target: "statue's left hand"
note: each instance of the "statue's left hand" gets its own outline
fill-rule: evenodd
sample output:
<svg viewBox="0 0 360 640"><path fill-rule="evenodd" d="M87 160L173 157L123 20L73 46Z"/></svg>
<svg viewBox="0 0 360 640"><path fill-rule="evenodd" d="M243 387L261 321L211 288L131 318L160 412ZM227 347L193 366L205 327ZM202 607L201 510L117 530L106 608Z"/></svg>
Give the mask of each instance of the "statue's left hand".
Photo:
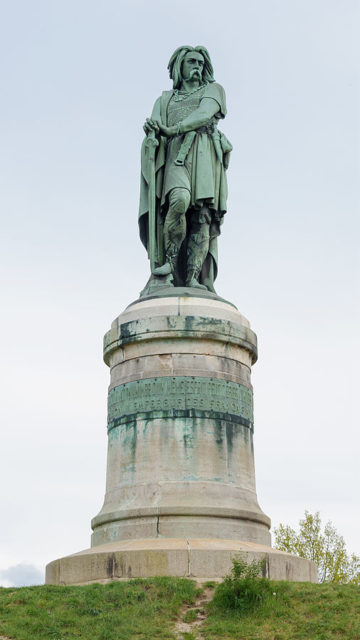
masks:
<svg viewBox="0 0 360 640"><path fill-rule="evenodd" d="M172 126L170 127L166 126L161 123L157 121L156 122L156 123L160 132L163 136L170 137L176 135L176 127Z"/></svg>
<svg viewBox="0 0 360 640"><path fill-rule="evenodd" d="M146 134L147 135L153 131L155 131L155 134L160 134L164 136L169 137L176 135L177 131L177 127L175 126L168 127L159 122L159 121L148 118L145 123L143 128Z"/></svg>

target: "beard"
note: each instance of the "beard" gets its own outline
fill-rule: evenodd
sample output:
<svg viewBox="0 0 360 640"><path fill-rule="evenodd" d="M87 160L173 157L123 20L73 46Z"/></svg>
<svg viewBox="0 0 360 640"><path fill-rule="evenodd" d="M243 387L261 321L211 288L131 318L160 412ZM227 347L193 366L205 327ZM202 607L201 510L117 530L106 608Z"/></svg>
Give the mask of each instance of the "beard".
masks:
<svg viewBox="0 0 360 640"><path fill-rule="evenodd" d="M189 80L190 79L194 79L195 78L200 80L202 79L202 75L200 71L196 69L192 71L191 71Z"/></svg>

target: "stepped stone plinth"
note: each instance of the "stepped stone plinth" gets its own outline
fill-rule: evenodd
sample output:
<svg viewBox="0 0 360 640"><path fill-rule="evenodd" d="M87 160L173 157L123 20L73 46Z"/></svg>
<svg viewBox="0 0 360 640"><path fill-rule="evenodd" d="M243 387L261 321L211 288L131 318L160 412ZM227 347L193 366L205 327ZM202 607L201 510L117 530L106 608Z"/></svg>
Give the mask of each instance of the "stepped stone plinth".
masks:
<svg viewBox="0 0 360 640"><path fill-rule="evenodd" d="M149 296L133 303L114 321L104 340L104 358L111 374L108 401L108 450L106 492L103 508L92 521L93 535L90 549L52 562L47 567L46 582L56 584L80 584L142 576L167 575L194 577L199 580L220 579L230 569L232 556L241 553L249 558L266 558L266 576L277 579L317 581L316 566L309 561L277 551L270 546L270 520L260 509L256 495L253 438L253 399L250 370L257 358L257 341L248 321L233 305L201 289L178 289L173 287L161 292L161 296Z"/></svg>

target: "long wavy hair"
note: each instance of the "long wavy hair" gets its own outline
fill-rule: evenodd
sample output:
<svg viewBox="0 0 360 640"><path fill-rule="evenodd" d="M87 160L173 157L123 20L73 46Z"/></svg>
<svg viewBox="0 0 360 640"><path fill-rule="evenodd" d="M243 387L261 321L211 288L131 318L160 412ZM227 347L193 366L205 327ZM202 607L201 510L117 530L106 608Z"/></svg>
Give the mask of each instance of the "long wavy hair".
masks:
<svg viewBox="0 0 360 640"><path fill-rule="evenodd" d="M213 75L213 68L208 50L203 46L198 46L194 47L185 45L178 48L175 51L172 55L168 64L168 68L170 77L173 81L173 88L177 90L180 86L182 81L181 67L185 56L188 52L195 51L201 54L204 59L204 64L202 76L203 83L215 82Z"/></svg>

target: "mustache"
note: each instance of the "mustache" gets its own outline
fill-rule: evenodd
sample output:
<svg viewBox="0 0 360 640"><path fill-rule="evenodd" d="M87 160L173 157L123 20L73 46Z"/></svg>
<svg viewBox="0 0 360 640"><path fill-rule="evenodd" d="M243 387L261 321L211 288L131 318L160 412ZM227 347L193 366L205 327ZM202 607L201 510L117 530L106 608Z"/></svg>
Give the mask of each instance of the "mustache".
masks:
<svg viewBox="0 0 360 640"><path fill-rule="evenodd" d="M190 77L192 77L196 75L198 75L201 79L202 75L201 73L200 70L196 69L194 70L192 70L190 74Z"/></svg>

